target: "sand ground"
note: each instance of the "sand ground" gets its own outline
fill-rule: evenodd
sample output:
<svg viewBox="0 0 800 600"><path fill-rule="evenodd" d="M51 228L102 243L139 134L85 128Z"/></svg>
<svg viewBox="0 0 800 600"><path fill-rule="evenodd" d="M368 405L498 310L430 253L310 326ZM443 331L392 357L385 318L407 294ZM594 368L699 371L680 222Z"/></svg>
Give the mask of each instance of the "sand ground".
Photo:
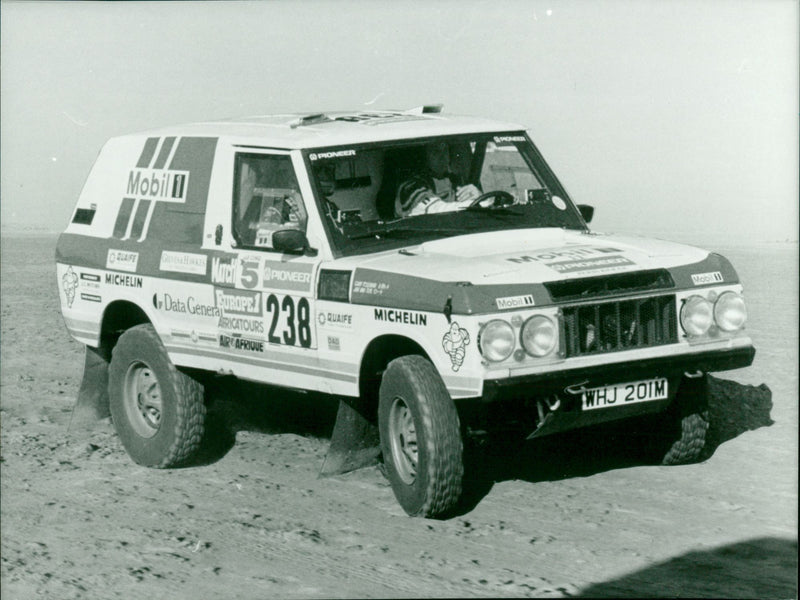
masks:
<svg viewBox="0 0 800 600"><path fill-rule="evenodd" d="M253 393L250 399L222 399L211 414L217 435L194 467L164 471L141 468L128 459L108 421L91 430L67 430L82 370L83 348L68 337L59 312L53 260L55 236L2 236L2 321L0 411L2 454L1 586L3 600L38 598L202 598L527 596L797 598L798 372L797 244L718 248L732 260L744 282L750 310L749 329L758 351L753 367L723 374L713 405L710 457L698 464L678 467L645 466L626 452L624 438L592 430L532 442L489 446L475 468L473 498L456 517L440 521L407 518L377 467L331 478L318 478L335 415L335 404L273 392Z"/></svg>

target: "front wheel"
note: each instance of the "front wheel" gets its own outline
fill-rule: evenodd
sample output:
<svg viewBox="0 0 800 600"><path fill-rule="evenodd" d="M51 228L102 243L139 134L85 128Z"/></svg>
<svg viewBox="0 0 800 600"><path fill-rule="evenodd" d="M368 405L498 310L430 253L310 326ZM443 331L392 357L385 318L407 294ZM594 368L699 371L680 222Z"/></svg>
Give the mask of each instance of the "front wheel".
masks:
<svg viewBox="0 0 800 600"><path fill-rule="evenodd" d="M442 515L455 507L461 495L463 474L463 446L458 415L454 404L441 378L432 364L423 357L412 355L398 358L390 363L383 375L379 395L379 430L386 475L401 506L411 516L434 517Z"/></svg>
<svg viewBox="0 0 800 600"><path fill-rule="evenodd" d="M675 400L662 418L661 426L656 430L654 438L653 457L655 461L663 465L676 465L697 462L701 457L705 447L706 435L709 425L708 398L708 388L707 375L703 374L695 378L684 377Z"/></svg>
<svg viewBox="0 0 800 600"><path fill-rule="evenodd" d="M185 462L198 451L203 434L206 411L202 385L176 368L171 361L155 329L149 323L131 328L121 335L113 351L109 374L110 411L115 428L127 452L137 464L159 468L170 468Z"/></svg>

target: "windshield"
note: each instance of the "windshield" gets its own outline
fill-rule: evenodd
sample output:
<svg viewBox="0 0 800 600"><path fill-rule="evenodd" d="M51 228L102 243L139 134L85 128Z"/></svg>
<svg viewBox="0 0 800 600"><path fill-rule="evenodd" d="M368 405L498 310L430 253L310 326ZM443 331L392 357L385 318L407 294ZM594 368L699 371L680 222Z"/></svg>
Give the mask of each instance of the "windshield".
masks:
<svg viewBox="0 0 800 600"><path fill-rule="evenodd" d="M388 142L312 150L305 154L323 221L337 254L346 255L377 251L451 236L500 230L550 227L585 230L586 226L579 213L524 132L474 134Z"/></svg>

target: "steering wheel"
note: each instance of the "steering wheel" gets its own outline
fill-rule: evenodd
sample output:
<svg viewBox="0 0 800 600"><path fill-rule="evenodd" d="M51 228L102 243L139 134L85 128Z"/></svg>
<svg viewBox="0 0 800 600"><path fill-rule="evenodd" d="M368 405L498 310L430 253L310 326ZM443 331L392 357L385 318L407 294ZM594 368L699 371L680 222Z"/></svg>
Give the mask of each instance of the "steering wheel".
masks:
<svg viewBox="0 0 800 600"><path fill-rule="evenodd" d="M490 198L494 198L495 202L490 206L494 207L496 206L500 207L514 204L515 200L514 196L509 192L502 190L494 190L483 193L470 203L469 208L475 207L477 205Z"/></svg>

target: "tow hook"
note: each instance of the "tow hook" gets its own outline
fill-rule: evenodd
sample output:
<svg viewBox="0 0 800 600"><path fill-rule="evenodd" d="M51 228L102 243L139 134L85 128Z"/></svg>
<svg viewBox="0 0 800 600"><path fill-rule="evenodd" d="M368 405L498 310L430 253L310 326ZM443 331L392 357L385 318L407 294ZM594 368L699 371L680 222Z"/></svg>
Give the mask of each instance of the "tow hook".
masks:
<svg viewBox="0 0 800 600"><path fill-rule="evenodd" d="M589 381L587 380L580 383L565 387L564 390L567 393L573 395L580 395L587 391L587 389L585 386Z"/></svg>
<svg viewBox="0 0 800 600"><path fill-rule="evenodd" d="M704 373L703 371L698 370L692 373L686 372L684 372L684 376L690 379L698 379L702 377L703 377Z"/></svg>

